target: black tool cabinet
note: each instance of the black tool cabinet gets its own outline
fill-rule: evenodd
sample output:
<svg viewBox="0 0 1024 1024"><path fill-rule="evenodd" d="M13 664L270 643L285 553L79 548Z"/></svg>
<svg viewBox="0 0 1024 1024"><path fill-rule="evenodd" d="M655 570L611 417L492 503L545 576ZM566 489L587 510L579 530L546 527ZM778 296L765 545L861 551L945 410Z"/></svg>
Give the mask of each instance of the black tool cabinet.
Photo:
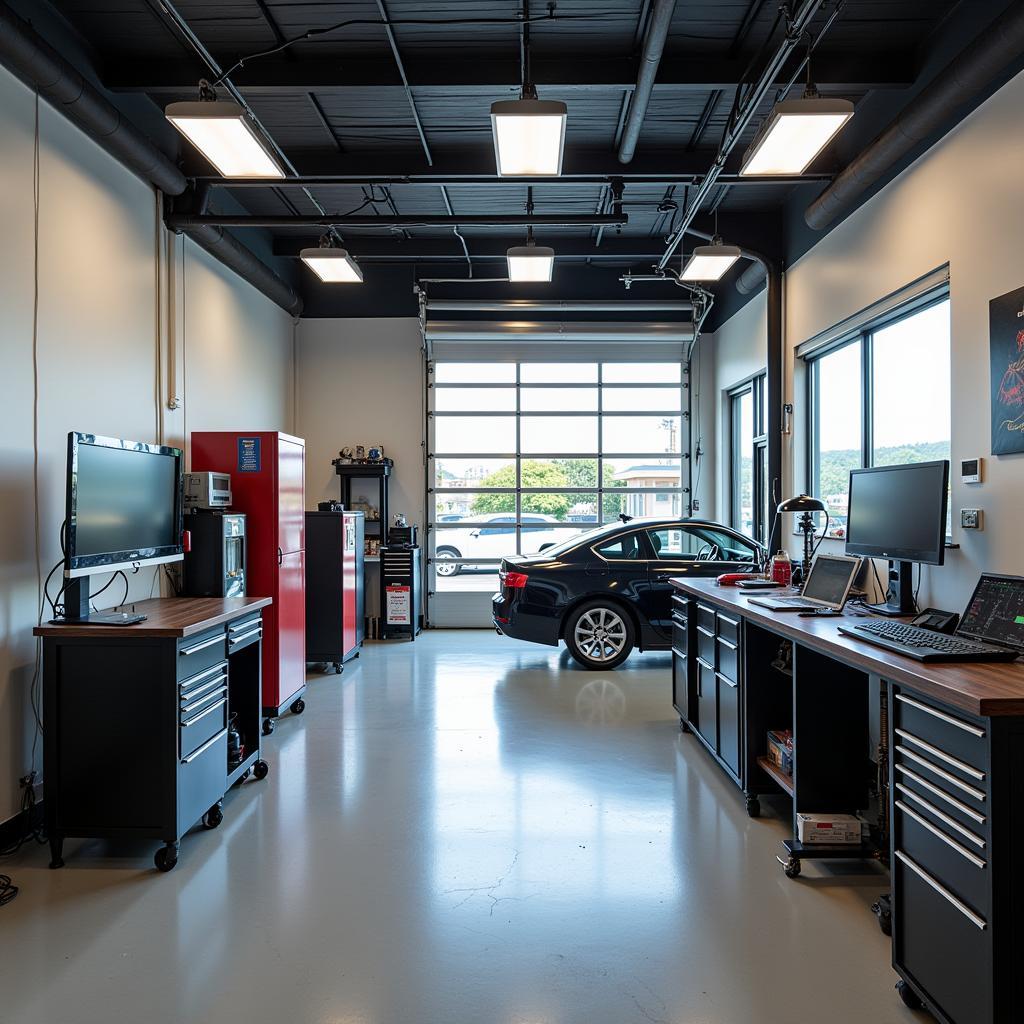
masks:
<svg viewBox="0 0 1024 1024"><path fill-rule="evenodd" d="M263 598L182 598L138 602L136 607L148 620L133 626L46 625L36 631L43 637L44 791L46 828L51 847L51 868L63 867L63 842L69 837L154 839L163 843L154 856L157 868L166 872L176 865L180 840L198 821L212 829L221 823L223 798L230 787L251 774L265 778L269 765L260 757L262 607L271 602ZM244 743L244 757L229 764L228 734L231 718Z"/></svg>

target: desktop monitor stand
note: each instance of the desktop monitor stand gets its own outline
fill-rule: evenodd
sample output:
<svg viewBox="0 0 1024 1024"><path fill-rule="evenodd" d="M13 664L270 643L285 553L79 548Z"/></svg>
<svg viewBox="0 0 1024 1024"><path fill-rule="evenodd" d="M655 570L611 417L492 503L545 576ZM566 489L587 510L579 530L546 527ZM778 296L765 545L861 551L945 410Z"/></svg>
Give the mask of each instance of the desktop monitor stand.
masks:
<svg viewBox="0 0 1024 1024"><path fill-rule="evenodd" d="M94 625L108 626L112 625L125 626L144 621L147 616L130 612L94 612L90 606L90 580L88 576L72 578L63 590L64 618L52 621L63 624Z"/></svg>
<svg viewBox="0 0 1024 1024"><path fill-rule="evenodd" d="M878 614L892 617L911 615L917 610L913 590L913 566L911 562L889 560L888 579L889 583L886 602L867 606Z"/></svg>

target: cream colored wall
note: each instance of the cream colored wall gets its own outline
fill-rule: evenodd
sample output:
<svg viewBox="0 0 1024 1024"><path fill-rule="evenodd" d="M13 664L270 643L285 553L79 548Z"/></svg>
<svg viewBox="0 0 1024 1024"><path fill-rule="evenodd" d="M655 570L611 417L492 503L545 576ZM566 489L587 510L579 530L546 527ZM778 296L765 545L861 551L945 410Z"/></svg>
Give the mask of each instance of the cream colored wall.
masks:
<svg viewBox="0 0 1024 1024"><path fill-rule="evenodd" d="M1020 169L1024 164L1024 135L1019 114L1024 104L1024 73L1014 78L872 199L832 231L788 270L785 279L786 400L794 403L793 432L783 440L784 493L805 488L806 393L793 352L801 343L948 262L950 267L952 362L953 539L961 548L947 552L946 566L923 569L922 603L961 610L981 570L1024 574L1024 547L1020 544L1017 510L1024 495L1024 455L991 458L989 428L988 300L1024 284L1024 221ZM744 308L716 332L716 384L720 390L764 363L764 295ZM719 409L718 514L723 515L723 495L727 493L729 449L725 407ZM986 458L986 481L980 488L959 484L957 460L978 455ZM985 530L981 533L959 529L959 509L965 506L985 509Z"/></svg>
<svg viewBox="0 0 1024 1024"><path fill-rule="evenodd" d="M170 262L154 191L117 163L43 101L39 105L40 139L38 347L38 453L40 561L44 575L60 557L59 528L64 515L65 438L71 429L155 442L181 444L185 429L231 426L292 429L292 322L286 314L195 247L178 239ZM30 769L33 731L29 697L37 647L30 633L38 615L33 488L33 187L34 95L13 77L0 72L0 475L0 822L15 814L21 804L17 779ZM177 342L179 410L166 410L157 389L168 382L168 337L172 330ZM131 578L131 597L148 597L158 583L152 569ZM167 317L168 261L174 266L172 317ZM119 582L96 602L102 607L121 597ZM40 744L34 766L42 771Z"/></svg>

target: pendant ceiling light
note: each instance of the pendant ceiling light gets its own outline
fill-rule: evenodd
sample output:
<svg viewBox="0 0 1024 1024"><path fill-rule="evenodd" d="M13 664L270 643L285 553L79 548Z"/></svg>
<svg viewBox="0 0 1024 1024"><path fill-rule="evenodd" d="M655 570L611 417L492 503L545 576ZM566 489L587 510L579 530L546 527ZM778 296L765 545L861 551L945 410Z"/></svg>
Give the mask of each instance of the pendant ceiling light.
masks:
<svg viewBox="0 0 1024 1024"><path fill-rule="evenodd" d="M521 67L522 83L520 99L493 103L490 112L498 176L556 176L561 175L568 107L564 102L538 99L536 90L530 80L530 21L528 0L524 0L521 40Z"/></svg>
<svg viewBox="0 0 1024 1024"><path fill-rule="evenodd" d="M282 179L285 175L246 110L236 102L216 100L212 87L204 80L200 85L200 100L196 101L172 103L165 108L165 116L207 159L225 178L275 177Z"/></svg>
<svg viewBox="0 0 1024 1024"><path fill-rule="evenodd" d="M332 246L326 239L322 239L319 247L302 248L299 258L325 283L362 283L363 279L361 268L345 249Z"/></svg>
<svg viewBox="0 0 1024 1024"><path fill-rule="evenodd" d="M681 281L718 281L740 257L741 253L738 247L723 244L720 237L715 236L710 245L695 247L680 276Z"/></svg>
<svg viewBox="0 0 1024 1024"><path fill-rule="evenodd" d="M555 254L553 248L535 245L532 226L528 224L526 245L508 248L506 255L508 266L508 274L510 282L548 282L552 280ZM528 216L532 216L534 211L532 186L527 189L526 209Z"/></svg>

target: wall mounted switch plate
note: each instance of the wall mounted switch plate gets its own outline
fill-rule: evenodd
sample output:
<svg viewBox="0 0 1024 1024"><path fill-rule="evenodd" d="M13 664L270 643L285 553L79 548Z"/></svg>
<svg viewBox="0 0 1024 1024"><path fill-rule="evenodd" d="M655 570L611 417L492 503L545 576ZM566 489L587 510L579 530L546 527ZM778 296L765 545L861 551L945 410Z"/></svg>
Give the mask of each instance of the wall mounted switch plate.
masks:
<svg viewBox="0 0 1024 1024"><path fill-rule="evenodd" d="M983 510L979 509L961 509L960 517L962 529L983 530Z"/></svg>

